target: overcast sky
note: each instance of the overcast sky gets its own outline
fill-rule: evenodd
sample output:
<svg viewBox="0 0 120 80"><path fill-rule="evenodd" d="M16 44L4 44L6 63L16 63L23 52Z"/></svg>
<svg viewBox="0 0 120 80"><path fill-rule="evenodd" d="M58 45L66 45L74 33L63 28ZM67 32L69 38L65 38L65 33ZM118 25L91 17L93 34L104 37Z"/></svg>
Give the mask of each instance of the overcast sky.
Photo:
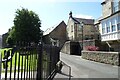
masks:
<svg viewBox="0 0 120 80"><path fill-rule="evenodd" d="M7 32L9 28L10 28L14 25L13 22L15 16L15 12L17 9L21 9L21 7L26 8L29 10L31 10L38 14L42 24L41 27L42 25L41 29L45 31L46 29L55 25L56 24L57 24L63 20L64 20L66 24L69 17L69 12L72 11L73 15L73 16L77 17L88 18L92 18L96 19L100 17L102 12L101 11L102 6L101 5L102 0L42 0L44 1L40 0L1 0L0 3L0 35Z"/></svg>

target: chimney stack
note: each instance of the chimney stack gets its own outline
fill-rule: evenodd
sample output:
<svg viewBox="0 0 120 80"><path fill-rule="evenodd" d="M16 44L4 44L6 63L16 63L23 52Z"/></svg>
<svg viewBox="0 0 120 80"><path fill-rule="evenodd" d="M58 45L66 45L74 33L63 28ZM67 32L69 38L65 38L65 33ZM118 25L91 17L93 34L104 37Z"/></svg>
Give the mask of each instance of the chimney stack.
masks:
<svg viewBox="0 0 120 80"><path fill-rule="evenodd" d="M70 11L69 16L69 18L72 18L72 11Z"/></svg>

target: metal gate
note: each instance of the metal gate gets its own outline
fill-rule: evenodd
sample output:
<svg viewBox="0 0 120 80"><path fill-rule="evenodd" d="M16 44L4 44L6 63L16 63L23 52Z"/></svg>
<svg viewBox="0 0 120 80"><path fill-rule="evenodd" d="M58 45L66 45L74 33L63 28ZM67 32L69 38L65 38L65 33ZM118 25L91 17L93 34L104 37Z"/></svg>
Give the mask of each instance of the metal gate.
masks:
<svg viewBox="0 0 120 80"><path fill-rule="evenodd" d="M48 45L44 45L43 48L43 52L42 57L43 55L42 60L43 61L42 64L43 62L42 67L42 72L43 72L42 76L43 80L47 80L45 79L50 80L54 77L55 74L54 74L56 70L56 65L59 60L59 54L60 48L55 46Z"/></svg>
<svg viewBox="0 0 120 80"><path fill-rule="evenodd" d="M51 79L52 72L54 72L56 65L56 64L59 60L59 48L54 46L48 46L50 45L44 46L40 45L36 47L31 46L23 47L17 47L6 49L1 50L1 51L0 55L2 64L0 64L1 66L0 74L1 79L6 80L27 80L25 79L30 80L42 80Z"/></svg>

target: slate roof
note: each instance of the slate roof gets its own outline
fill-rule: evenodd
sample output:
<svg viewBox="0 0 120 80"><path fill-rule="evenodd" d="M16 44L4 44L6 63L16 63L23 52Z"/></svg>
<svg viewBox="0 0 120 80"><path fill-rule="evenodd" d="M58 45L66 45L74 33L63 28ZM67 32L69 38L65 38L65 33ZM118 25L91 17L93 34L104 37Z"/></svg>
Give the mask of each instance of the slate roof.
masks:
<svg viewBox="0 0 120 80"><path fill-rule="evenodd" d="M57 27L62 23L65 21L63 21L49 28L45 31L43 33L44 36L49 34Z"/></svg>
<svg viewBox="0 0 120 80"><path fill-rule="evenodd" d="M48 28L45 32L44 30L43 35L47 35L54 30L56 26L52 26L54 27Z"/></svg>
<svg viewBox="0 0 120 80"><path fill-rule="evenodd" d="M87 25L87 24L92 25L94 24L94 19L89 19L77 18L73 17L72 19L76 22L78 23L82 22Z"/></svg>

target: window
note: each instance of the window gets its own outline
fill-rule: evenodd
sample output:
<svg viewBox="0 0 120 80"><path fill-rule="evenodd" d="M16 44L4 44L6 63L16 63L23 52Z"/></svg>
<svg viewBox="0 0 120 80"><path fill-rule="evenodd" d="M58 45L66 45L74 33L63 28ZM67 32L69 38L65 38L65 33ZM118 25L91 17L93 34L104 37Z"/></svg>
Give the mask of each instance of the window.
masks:
<svg viewBox="0 0 120 80"><path fill-rule="evenodd" d="M73 32L73 25L71 25L71 32Z"/></svg>
<svg viewBox="0 0 120 80"><path fill-rule="evenodd" d="M111 22L112 24L112 32L116 31L116 27L115 22L116 18L113 18Z"/></svg>
<svg viewBox="0 0 120 80"><path fill-rule="evenodd" d="M100 35L97 36L98 40L100 39Z"/></svg>
<svg viewBox="0 0 120 80"><path fill-rule="evenodd" d="M106 22L102 23L102 34L106 33L105 32L105 23Z"/></svg>
<svg viewBox="0 0 120 80"><path fill-rule="evenodd" d="M110 21L109 19L106 23L107 33L111 32L110 31Z"/></svg>
<svg viewBox="0 0 120 80"><path fill-rule="evenodd" d="M120 23L120 15L118 15L118 23Z"/></svg>
<svg viewBox="0 0 120 80"><path fill-rule="evenodd" d="M112 32L116 31L115 26L116 25L112 25Z"/></svg>
<svg viewBox="0 0 120 80"><path fill-rule="evenodd" d="M120 31L120 15L116 18L118 18L117 21L117 30Z"/></svg>
<svg viewBox="0 0 120 80"><path fill-rule="evenodd" d="M82 31L82 27L78 24L78 31Z"/></svg>
<svg viewBox="0 0 120 80"><path fill-rule="evenodd" d="M117 12L119 9L119 0L114 0L113 3L113 13Z"/></svg>
<svg viewBox="0 0 120 80"><path fill-rule="evenodd" d="M120 23L118 23L117 26L118 31L120 31Z"/></svg>

